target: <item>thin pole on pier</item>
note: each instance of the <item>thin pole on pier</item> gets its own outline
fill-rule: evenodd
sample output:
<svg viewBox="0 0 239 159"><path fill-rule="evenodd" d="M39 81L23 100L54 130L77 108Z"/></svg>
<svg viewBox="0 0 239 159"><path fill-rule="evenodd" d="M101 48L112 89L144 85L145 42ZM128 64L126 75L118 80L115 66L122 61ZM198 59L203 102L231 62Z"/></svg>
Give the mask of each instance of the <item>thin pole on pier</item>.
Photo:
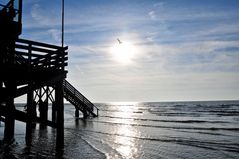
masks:
<svg viewBox="0 0 239 159"><path fill-rule="evenodd" d="M62 49L64 46L64 0L62 0L62 42L61 40L62 44Z"/></svg>

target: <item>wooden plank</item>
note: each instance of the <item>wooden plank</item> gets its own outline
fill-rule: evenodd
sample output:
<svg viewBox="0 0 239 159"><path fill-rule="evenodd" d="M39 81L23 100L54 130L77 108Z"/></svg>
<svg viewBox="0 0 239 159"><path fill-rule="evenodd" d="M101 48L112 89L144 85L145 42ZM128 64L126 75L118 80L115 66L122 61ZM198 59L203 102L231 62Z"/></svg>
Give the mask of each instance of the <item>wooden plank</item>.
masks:
<svg viewBox="0 0 239 159"><path fill-rule="evenodd" d="M51 61L45 60L47 61L41 61L37 63L33 64L36 66L34 67L39 67L52 68L59 69L59 68L67 66L67 63L66 62L62 63L64 62L55 61Z"/></svg>
<svg viewBox="0 0 239 159"><path fill-rule="evenodd" d="M34 61L32 62L36 62L42 60L43 60L52 56L51 54L46 54L42 56L32 60Z"/></svg>
<svg viewBox="0 0 239 159"><path fill-rule="evenodd" d="M16 49L22 49L27 50L31 49L32 53L33 52L45 53L52 54L67 55L67 52L63 51L64 52L60 51L62 49L54 49L53 51L53 48L49 48L51 49L47 48L33 46L29 47L28 45L16 44L15 45Z"/></svg>
<svg viewBox="0 0 239 159"><path fill-rule="evenodd" d="M28 58L29 54L28 52L16 51L15 52L15 53L23 56L27 56ZM34 57L41 58L39 57L43 57L46 55L34 54L36 53L31 53L31 56Z"/></svg>
<svg viewBox="0 0 239 159"><path fill-rule="evenodd" d="M67 65L67 62L66 62L68 58L67 57L51 56L48 55L41 58L38 58L33 60L33 64L36 65L41 66L39 65L46 66L52 66L56 67L65 66Z"/></svg>
<svg viewBox="0 0 239 159"><path fill-rule="evenodd" d="M27 122L28 116L26 115L28 114L19 110L15 110L15 119L23 122ZM47 125L52 127L56 128L56 123L49 121L50 120L43 121L38 117L36 117L32 119L32 121ZM0 114L1 116L5 116L6 114L6 108L4 107L0 107ZM6 120L2 117L0 117L0 121L4 121Z"/></svg>
<svg viewBox="0 0 239 159"><path fill-rule="evenodd" d="M32 46L30 47L31 51L35 51L41 53L55 54L58 50L53 50L42 48ZM23 49L28 50L29 48L29 46L19 44L15 44L15 47L18 49Z"/></svg>
<svg viewBox="0 0 239 159"><path fill-rule="evenodd" d="M33 41L24 39L17 39L16 42L29 44L34 45L40 46L43 47L56 49L60 49L63 47L59 46L53 45L45 43ZM67 50L68 48L69 47L64 47L64 50Z"/></svg>

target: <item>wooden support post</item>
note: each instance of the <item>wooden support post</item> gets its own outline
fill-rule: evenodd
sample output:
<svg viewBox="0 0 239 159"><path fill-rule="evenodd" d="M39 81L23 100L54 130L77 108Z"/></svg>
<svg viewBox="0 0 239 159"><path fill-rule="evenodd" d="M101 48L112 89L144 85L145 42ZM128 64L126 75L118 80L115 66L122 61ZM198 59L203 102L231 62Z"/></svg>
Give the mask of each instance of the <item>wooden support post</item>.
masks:
<svg viewBox="0 0 239 159"><path fill-rule="evenodd" d="M83 117L85 120L88 116L88 114L86 108L84 106L83 111Z"/></svg>
<svg viewBox="0 0 239 159"><path fill-rule="evenodd" d="M43 102L43 115L44 121L47 121L48 119L48 101L47 100Z"/></svg>
<svg viewBox="0 0 239 159"><path fill-rule="evenodd" d="M14 138L15 121L15 108L13 94L16 88L15 84L14 84L10 82L6 85L8 96L8 97L6 101L6 110L5 121L4 138L4 142L8 143L13 142Z"/></svg>
<svg viewBox="0 0 239 159"><path fill-rule="evenodd" d="M26 132L25 141L27 146L30 146L32 141L32 130L33 124L32 126L32 121L34 117L34 110L35 112L34 108L33 95L33 91L31 89L32 85L31 87L31 84L29 84L29 90L27 94L27 117L26 128Z"/></svg>
<svg viewBox="0 0 239 159"><path fill-rule="evenodd" d="M56 122L56 114L57 108L56 110L56 105L55 101L53 102L52 103L52 122Z"/></svg>
<svg viewBox="0 0 239 159"><path fill-rule="evenodd" d="M32 112L32 116L33 120L36 119L37 115L37 111L36 106L37 108L37 102L33 100L33 105ZM32 124L32 125L35 129L36 126L36 122L35 122L33 123Z"/></svg>
<svg viewBox="0 0 239 159"><path fill-rule="evenodd" d="M42 122L46 122L48 119L48 105L47 101L44 101L44 102L41 100L40 99L39 106L40 118ZM46 125L44 124L40 124L40 128L44 129L45 127L46 129Z"/></svg>
<svg viewBox="0 0 239 159"><path fill-rule="evenodd" d="M47 121L48 119L48 111L49 97L49 86L47 86L45 91L46 93L46 98L44 102L45 106L44 104L45 108L45 117Z"/></svg>
<svg viewBox="0 0 239 159"><path fill-rule="evenodd" d="M5 122L4 137L4 142L8 143L13 141L14 140L14 136L15 122L15 110L14 99L13 99L6 101L7 112L6 110Z"/></svg>
<svg viewBox="0 0 239 159"><path fill-rule="evenodd" d="M77 109L75 109L75 117L78 118L79 118L79 110Z"/></svg>
<svg viewBox="0 0 239 159"><path fill-rule="evenodd" d="M64 99L63 92L63 82L62 80L56 83L55 94L55 100L57 108L57 126L56 143L56 148L58 149L62 149L64 146L64 102L63 97Z"/></svg>

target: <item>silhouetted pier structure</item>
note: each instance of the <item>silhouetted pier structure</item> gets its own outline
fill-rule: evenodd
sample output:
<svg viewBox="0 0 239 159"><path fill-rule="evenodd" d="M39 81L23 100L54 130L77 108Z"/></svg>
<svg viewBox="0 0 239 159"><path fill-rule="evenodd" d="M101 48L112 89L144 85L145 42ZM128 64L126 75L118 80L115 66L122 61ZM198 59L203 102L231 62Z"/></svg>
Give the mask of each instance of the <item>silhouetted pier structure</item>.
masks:
<svg viewBox="0 0 239 159"><path fill-rule="evenodd" d="M68 55L67 51L68 47L63 47L19 38L22 28L22 0L18 0L18 4L15 0L11 0L6 4L0 4L0 121L5 122L4 133L4 142L12 142L14 138L14 130L15 120L26 122L26 144L31 145L31 131L36 121L43 126L48 126L55 127L57 130L56 144L58 148L64 146L64 98L76 107L75 116L79 118L79 110L83 113L84 118L91 116L92 117L98 116L98 108L94 106L91 102L72 86L66 79L67 71L65 68L67 65ZM14 98L27 94L26 111L21 111L16 109L14 103ZM52 103L52 119L48 120L48 107L49 103ZM40 117L38 117L36 112L38 105ZM17 4L18 6L13 6Z"/></svg>

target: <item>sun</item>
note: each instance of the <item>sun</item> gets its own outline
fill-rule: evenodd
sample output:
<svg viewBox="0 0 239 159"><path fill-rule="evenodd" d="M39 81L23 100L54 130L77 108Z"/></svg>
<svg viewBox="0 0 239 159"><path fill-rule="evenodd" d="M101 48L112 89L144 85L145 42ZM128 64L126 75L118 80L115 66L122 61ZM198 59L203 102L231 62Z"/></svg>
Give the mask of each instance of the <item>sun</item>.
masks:
<svg viewBox="0 0 239 159"><path fill-rule="evenodd" d="M132 43L128 42L123 42L115 44L112 46L110 51L116 61L122 64L128 64L132 62L132 60L135 56L136 52L136 48Z"/></svg>

